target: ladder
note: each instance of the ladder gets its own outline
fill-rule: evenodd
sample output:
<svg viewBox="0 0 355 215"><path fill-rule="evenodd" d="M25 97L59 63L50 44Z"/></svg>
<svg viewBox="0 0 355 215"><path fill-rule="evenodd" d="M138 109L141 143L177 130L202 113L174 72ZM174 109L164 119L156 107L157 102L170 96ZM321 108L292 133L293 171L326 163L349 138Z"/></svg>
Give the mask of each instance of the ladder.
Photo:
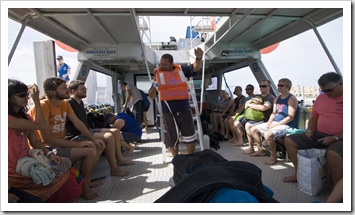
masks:
<svg viewBox="0 0 355 215"><path fill-rule="evenodd" d="M194 86L193 78L191 77L190 76L188 83L187 81L190 96L192 100L192 104L195 110L195 114L193 116L194 121L196 121L197 125L197 129L198 141L200 145L201 151L204 150L203 141L203 136L202 125L200 115L201 115L196 96L196 92ZM202 105L201 103L200 105Z"/></svg>
<svg viewBox="0 0 355 215"><path fill-rule="evenodd" d="M203 140L203 136L202 125L200 115L201 115L199 110L194 85L193 79L191 76L187 82L189 93L192 100L192 104L195 110L195 114L193 114L193 120L196 121L197 127L197 136L198 136L197 140L199 143L201 151L204 150ZM164 141L164 131L163 114L160 100L159 100L157 96L155 99L159 113L160 127L160 133L162 141L162 143L161 141L163 163L167 163L166 152L166 147L163 141Z"/></svg>

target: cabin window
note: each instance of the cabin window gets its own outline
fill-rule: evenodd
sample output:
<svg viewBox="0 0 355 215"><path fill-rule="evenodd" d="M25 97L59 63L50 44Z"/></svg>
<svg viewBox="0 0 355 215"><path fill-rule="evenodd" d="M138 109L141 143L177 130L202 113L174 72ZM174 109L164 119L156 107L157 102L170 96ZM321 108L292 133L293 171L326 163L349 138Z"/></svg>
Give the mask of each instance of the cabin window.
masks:
<svg viewBox="0 0 355 215"><path fill-rule="evenodd" d="M217 77L213 77L209 79L207 89L206 87L206 91L213 90L217 90L218 83L218 79Z"/></svg>
<svg viewBox="0 0 355 215"><path fill-rule="evenodd" d="M90 71L85 84L87 88L87 96L83 101L85 105L89 105L96 104L96 105L103 104L108 104L114 106L112 87L112 77L108 75L92 70L90 70Z"/></svg>

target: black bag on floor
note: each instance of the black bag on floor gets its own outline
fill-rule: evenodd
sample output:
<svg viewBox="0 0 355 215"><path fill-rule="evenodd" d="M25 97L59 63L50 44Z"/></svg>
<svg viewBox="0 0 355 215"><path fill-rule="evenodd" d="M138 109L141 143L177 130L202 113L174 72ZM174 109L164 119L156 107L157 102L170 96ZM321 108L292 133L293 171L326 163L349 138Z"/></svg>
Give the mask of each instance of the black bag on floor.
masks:
<svg viewBox="0 0 355 215"><path fill-rule="evenodd" d="M218 134L219 133L213 132L212 133L208 133L210 134L208 135L210 139L210 148L215 148L213 149L217 150L221 147L219 146L220 138Z"/></svg>
<svg viewBox="0 0 355 215"><path fill-rule="evenodd" d="M242 202L249 203L251 198L261 203L275 203L279 202L272 197L273 193L270 189L263 185L261 178L262 174L260 169L252 163L241 161L224 161L207 164L195 170L188 175L153 203L208 203L212 198L216 199L215 195L222 195L218 197L223 200L218 202L229 202L229 199L239 199L235 202ZM245 191L243 192L233 192L227 193L219 192L221 188L228 188L233 191ZM247 195L237 194L242 193Z"/></svg>
<svg viewBox="0 0 355 215"><path fill-rule="evenodd" d="M201 122L202 128L203 134L209 135L208 134L210 133L208 123L204 121Z"/></svg>
<svg viewBox="0 0 355 215"><path fill-rule="evenodd" d="M205 165L207 164L224 161L228 161L219 154L209 149L205 149L205 150L191 154L186 154L188 155L181 154L177 155L173 158L172 163L174 166L174 170L173 181L175 185L179 183L181 180L200 167Z"/></svg>

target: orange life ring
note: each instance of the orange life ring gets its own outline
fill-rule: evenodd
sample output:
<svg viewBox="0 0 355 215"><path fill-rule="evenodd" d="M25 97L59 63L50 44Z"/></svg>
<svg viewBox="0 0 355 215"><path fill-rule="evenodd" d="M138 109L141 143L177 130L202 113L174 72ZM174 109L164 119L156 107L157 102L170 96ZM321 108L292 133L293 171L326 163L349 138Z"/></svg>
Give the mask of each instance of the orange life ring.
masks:
<svg viewBox="0 0 355 215"><path fill-rule="evenodd" d="M263 54L267 54L273 51L279 46L280 42L278 43L276 43L272 45L260 50L260 53Z"/></svg>
<svg viewBox="0 0 355 215"><path fill-rule="evenodd" d="M69 52L77 52L77 50L61 42L57 40L55 40L55 43L61 48Z"/></svg>

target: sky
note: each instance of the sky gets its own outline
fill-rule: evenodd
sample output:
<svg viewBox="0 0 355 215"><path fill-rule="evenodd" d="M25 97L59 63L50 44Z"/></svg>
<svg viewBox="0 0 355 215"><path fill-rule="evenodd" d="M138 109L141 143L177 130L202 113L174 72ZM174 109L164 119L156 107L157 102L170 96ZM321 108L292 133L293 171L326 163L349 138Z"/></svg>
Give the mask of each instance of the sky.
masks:
<svg viewBox="0 0 355 215"><path fill-rule="evenodd" d="M334 70L313 31L308 31L304 33L282 42L276 50L266 55L262 55L262 59L268 71L275 82L281 78L287 77L292 80L293 85L316 86L318 78L324 73ZM10 64L6 69L8 78L15 78L29 84L36 83L33 49L33 42L50 40L50 38L27 27ZM325 42L333 56L340 70L348 78L344 80L347 84L345 89L350 90L351 69L349 60L351 53L349 50L350 45L348 36L343 33L344 27L350 35L351 26L343 24L346 18L340 18L323 26L318 29ZM174 36L176 39L185 37L186 31L186 27L189 26L189 18L183 19L181 17L177 20L164 19L156 21L152 17L152 28L163 29L156 34L152 34L152 41L156 42L165 41L169 41L169 36ZM2 13L2 23L7 21L8 28L2 28L2 34L7 34L6 40L1 39L2 48L2 74L7 63L7 55L15 38L20 25L11 20L7 19L7 13ZM251 83L255 86L258 85L250 72L244 73L242 69L233 75L226 74L227 79L235 80L234 85L241 85L244 90L245 85ZM63 55L64 61L72 67L72 73L76 71L77 57L77 53L67 52L56 45L56 55ZM350 101L344 101L344 111L350 114ZM349 24L348 15L346 24ZM7 46L7 52L3 50ZM2 80L6 77L2 75ZM343 41L346 37L346 42ZM2 114L3 119L5 114ZM349 135L351 133L344 133Z"/></svg>

